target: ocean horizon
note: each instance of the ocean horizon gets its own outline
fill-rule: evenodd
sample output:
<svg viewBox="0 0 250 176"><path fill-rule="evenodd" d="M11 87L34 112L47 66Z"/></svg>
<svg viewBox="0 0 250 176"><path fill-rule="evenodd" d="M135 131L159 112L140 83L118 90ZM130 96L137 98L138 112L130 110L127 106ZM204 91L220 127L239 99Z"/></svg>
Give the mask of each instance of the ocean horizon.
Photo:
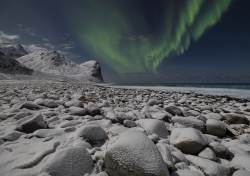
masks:
<svg viewBox="0 0 250 176"><path fill-rule="evenodd" d="M146 87L180 87L197 88L213 88L230 89L235 89L250 90L250 83L111 83L113 87L114 86L133 86Z"/></svg>

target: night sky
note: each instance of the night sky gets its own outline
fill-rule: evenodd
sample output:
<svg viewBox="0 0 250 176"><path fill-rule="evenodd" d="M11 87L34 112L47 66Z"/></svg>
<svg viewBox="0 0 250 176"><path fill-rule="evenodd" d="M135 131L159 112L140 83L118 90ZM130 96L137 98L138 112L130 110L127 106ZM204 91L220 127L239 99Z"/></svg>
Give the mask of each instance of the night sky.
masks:
<svg viewBox="0 0 250 176"><path fill-rule="evenodd" d="M97 60L101 65L104 78L106 82L124 82L131 83L139 82L152 83L156 82L167 83L179 82L186 83L230 83L235 82L250 83L250 0L0 0L0 42L20 44L30 53L42 49L56 50L77 63L81 63L90 60Z"/></svg>

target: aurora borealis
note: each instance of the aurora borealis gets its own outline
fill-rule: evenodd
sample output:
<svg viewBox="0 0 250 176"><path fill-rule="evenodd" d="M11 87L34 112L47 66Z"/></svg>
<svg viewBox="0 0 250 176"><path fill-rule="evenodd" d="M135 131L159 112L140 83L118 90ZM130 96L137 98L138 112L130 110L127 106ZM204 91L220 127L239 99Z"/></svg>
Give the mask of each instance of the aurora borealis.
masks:
<svg viewBox="0 0 250 176"><path fill-rule="evenodd" d="M184 0L152 1L148 4L152 7L148 9L143 8L144 1L136 1L138 2L123 0L97 0L91 1L85 6L72 6L66 15L69 22L78 38L83 46L88 48L88 52L94 57L100 58L119 73L134 72L143 72L148 71L157 73L157 67L161 64L164 59L168 59L169 55L181 55L187 50L193 41L197 41L207 30L218 22L231 4L232 0ZM151 19L148 19L149 12Z"/></svg>
<svg viewBox="0 0 250 176"><path fill-rule="evenodd" d="M94 59L100 63L103 76L106 82L134 83L169 82L227 82L250 82L250 20L250 0L41 0L0 0L0 42L19 43L30 53L42 49L55 50L78 64Z"/></svg>

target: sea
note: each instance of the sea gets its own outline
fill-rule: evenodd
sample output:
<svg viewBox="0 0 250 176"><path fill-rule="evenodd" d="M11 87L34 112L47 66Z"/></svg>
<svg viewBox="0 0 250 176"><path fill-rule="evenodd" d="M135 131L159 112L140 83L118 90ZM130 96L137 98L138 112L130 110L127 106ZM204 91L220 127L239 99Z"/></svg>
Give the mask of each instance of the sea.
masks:
<svg viewBox="0 0 250 176"><path fill-rule="evenodd" d="M250 101L250 83L114 83L112 84L108 84L108 87L126 88L137 89L145 89L160 90L170 92L192 92L202 94L218 96L227 96L235 98L243 99L248 100Z"/></svg>
<svg viewBox="0 0 250 176"><path fill-rule="evenodd" d="M233 89L237 89L250 90L250 83L115 83L112 85L117 86L132 86L149 87L182 87L205 88L218 88Z"/></svg>

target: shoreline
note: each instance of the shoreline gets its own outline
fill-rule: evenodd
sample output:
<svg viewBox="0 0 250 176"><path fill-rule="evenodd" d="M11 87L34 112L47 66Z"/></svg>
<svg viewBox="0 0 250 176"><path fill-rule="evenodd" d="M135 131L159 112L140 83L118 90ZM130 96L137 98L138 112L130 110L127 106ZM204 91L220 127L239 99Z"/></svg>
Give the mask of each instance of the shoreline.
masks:
<svg viewBox="0 0 250 176"><path fill-rule="evenodd" d="M118 86L111 84L94 84L98 86L99 86L115 88L131 89L138 90L153 90L169 92L178 93L193 93L205 95L220 96L227 96L233 98L239 99L241 100L245 100L249 101L250 99L250 90L241 89L223 88L211 88L191 87L181 87L161 86Z"/></svg>

